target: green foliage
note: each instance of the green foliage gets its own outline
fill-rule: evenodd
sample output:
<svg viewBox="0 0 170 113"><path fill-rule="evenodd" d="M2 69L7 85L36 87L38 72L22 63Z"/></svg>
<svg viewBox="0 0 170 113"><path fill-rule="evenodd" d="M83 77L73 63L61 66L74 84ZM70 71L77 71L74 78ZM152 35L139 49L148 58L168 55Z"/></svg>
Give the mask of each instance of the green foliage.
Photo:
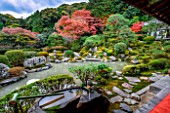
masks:
<svg viewBox="0 0 170 113"><path fill-rule="evenodd" d="M112 53L114 53L112 49L109 49L107 52L107 56L110 56L114 54Z"/></svg>
<svg viewBox="0 0 170 113"><path fill-rule="evenodd" d="M8 58L12 66L23 66L23 63L25 59L25 55L23 50L9 50L11 51L7 51L5 54Z"/></svg>
<svg viewBox="0 0 170 113"><path fill-rule="evenodd" d="M142 40L146 41L147 45L148 44L154 43L152 42L156 39L152 36L148 36L146 37Z"/></svg>
<svg viewBox="0 0 170 113"><path fill-rule="evenodd" d="M64 52L64 56L67 57L73 58L74 56L74 54L72 50L67 50Z"/></svg>
<svg viewBox="0 0 170 113"><path fill-rule="evenodd" d="M107 84L107 80L101 76L100 75L96 75L98 76L95 76L94 80L95 78L95 82L96 80L98 84L101 85L106 85Z"/></svg>
<svg viewBox="0 0 170 113"><path fill-rule="evenodd" d="M154 58L167 58L168 57L166 53L167 52L165 52L162 50L151 50L154 52L152 54Z"/></svg>
<svg viewBox="0 0 170 113"><path fill-rule="evenodd" d="M164 46L165 52L168 52L169 54L170 50L170 45L166 45L168 46Z"/></svg>
<svg viewBox="0 0 170 113"><path fill-rule="evenodd" d="M61 36L59 35L50 35L47 40L47 44L49 47L56 46L64 46L66 43L65 39Z"/></svg>
<svg viewBox="0 0 170 113"><path fill-rule="evenodd" d="M124 43L118 43L114 45L114 50L117 54L120 53L125 53L126 48L127 50L127 45Z"/></svg>
<svg viewBox="0 0 170 113"><path fill-rule="evenodd" d="M146 64L138 64L137 63L136 68L141 72L148 70L148 65Z"/></svg>
<svg viewBox="0 0 170 113"><path fill-rule="evenodd" d="M129 52L131 56L132 55L137 55L139 53L137 52L139 51L133 50Z"/></svg>
<svg viewBox="0 0 170 113"><path fill-rule="evenodd" d="M86 38L86 39L83 45L89 47L89 48L92 47L102 44L101 43L104 38L103 35L93 35L91 36Z"/></svg>
<svg viewBox="0 0 170 113"><path fill-rule="evenodd" d="M37 56L37 52L35 51L24 51L24 53L26 57L27 58L31 58Z"/></svg>
<svg viewBox="0 0 170 113"><path fill-rule="evenodd" d="M74 74L74 76L76 76L78 78L82 81L83 85L87 85L87 83L88 79L93 78L96 76L97 68L98 67L92 64L88 64L90 65L76 66L72 67L68 69L70 72Z"/></svg>
<svg viewBox="0 0 170 113"><path fill-rule="evenodd" d="M85 37L82 37L76 40L72 40L74 41L70 42L70 45L69 45L72 51L78 52L79 51L83 48L83 44L85 41L87 37L83 36Z"/></svg>
<svg viewBox="0 0 170 113"><path fill-rule="evenodd" d="M151 57L149 56L144 56L140 58L144 61L142 62L145 63L149 62L149 61Z"/></svg>
<svg viewBox="0 0 170 113"><path fill-rule="evenodd" d="M160 59L149 60L151 61L147 64L149 64L149 68L152 69L163 69L167 66L165 65L169 65L170 63L170 61L168 59L164 58L160 58Z"/></svg>
<svg viewBox="0 0 170 113"><path fill-rule="evenodd" d="M110 16L109 17L106 24L106 28L111 31L115 31L113 32L119 31L120 28L129 24L129 20L123 17L123 16L119 14L115 14Z"/></svg>
<svg viewBox="0 0 170 113"><path fill-rule="evenodd" d="M106 78L108 78L109 77L111 72L112 72L112 69L108 66L104 64L99 64L98 67L98 74L103 77Z"/></svg>
<svg viewBox="0 0 170 113"><path fill-rule="evenodd" d="M50 54L48 52L42 51L43 52L38 52L39 57L40 56L45 56L46 57Z"/></svg>
<svg viewBox="0 0 170 113"><path fill-rule="evenodd" d="M0 63L7 64L5 65L11 66L11 65L7 56L5 55L0 55Z"/></svg>

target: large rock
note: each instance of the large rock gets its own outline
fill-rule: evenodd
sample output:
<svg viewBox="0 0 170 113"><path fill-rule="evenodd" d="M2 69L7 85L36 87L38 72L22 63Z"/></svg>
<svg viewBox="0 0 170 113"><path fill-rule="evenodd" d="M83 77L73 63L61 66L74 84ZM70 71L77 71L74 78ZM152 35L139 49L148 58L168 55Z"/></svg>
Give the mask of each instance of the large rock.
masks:
<svg viewBox="0 0 170 113"><path fill-rule="evenodd" d="M122 110L113 110L113 113L128 113Z"/></svg>
<svg viewBox="0 0 170 113"><path fill-rule="evenodd" d="M118 95L118 96L113 97L108 100L112 103L121 102L122 102L123 98L122 97Z"/></svg>
<svg viewBox="0 0 170 113"><path fill-rule="evenodd" d="M116 61L116 57L115 56L111 56L109 57L111 61Z"/></svg>
<svg viewBox="0 0 170 113"><path fill-rule="evenodd" d="M133 113L133 112L132 108L128 105L124 103L120 103L120 108L125 111L129 113Z"/></svg>
<svg viewBox="0 0 170 113"><path fill-rule="evenodd" d="M116 75L121 76L122 74L122 72L120 71L116 71L116 73L115 71Z"/></svg>
<svg viewBox="0 0 170 113"><path fill-rule="evenodd" d="M135 77L124 77L130 82L135 82L133 83L141 82L141 80L139 78Z"/></svg>
<svg viewBox="0 0 170 113"><path fill-rule="evenodd" d="M9 74L8 72L9 68L6 64L0 63L0 78L6 78L10 75Z"/></svg>
<svg viewBox="0 0 170 113"><path fill-rule="evenodd" d="M125 97L129 97L131 96L120 89L118 87L114 86L112 90L119 95Z"/></svg>

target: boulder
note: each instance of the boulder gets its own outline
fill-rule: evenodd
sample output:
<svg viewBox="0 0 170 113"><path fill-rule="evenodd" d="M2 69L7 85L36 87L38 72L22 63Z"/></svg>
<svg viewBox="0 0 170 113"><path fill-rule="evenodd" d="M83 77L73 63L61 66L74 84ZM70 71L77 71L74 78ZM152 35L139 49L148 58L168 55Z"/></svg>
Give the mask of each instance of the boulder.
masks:
<svg viewBox="0 0 170 113"><path fill-rule="evenodd" d="M117 93L119 95L125 97L129 97L131 96L120 89L118 87L114 86L112 90L113 90L113 92Z"/></svg>
<svg viewBox="0 0 170 113"><path fill-rule="evenodd" d="M118 96L113 97L108 100L112 103L121 102L122 102L123 98L122 97L118 95Z"/></svg>
<svg viewBox="0 0 170 113"><path fill-rule="evenodd" d="M120 108L125 111L129 113L133 113L133 112L132 108L128 105L124 103L120 103Z"/></svg>
<svg viewBox="0 0 170 113"><path fill-rule="evenodd" d="M109 57L111 61L116 61L116 57L115 56L111 56Z"/></svg>
<svg viewBox="0 0 170 113"><path fill-rule="evenodd" d="M122 72L120 71L116 71L116 73L115 71L116 75L121 76L122 74Z"/></svg>
<svg viewBox="0 0 170 113"><path fill-rule="evenodd" d="M57 59L56 58L55 63L61 63L61 61Z"/></svg>
<svg viewBox="0 0 170 113"><path fill-rule="evenodd" d="M9 75L8 70L10 69L6 64L0 63L0 78L7 78Z"/></svg>

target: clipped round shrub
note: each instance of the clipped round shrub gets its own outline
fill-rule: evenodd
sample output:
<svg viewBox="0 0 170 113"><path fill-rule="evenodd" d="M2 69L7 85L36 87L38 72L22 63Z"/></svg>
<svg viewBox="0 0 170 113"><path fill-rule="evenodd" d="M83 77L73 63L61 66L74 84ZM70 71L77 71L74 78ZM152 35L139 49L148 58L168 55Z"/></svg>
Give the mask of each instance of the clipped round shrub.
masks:
<svg viewBox="0 0 170 113"><path fill-rule="evenodd" d="M145 43L143 41L140 41L138 42L137 43L138 48L139 46L143 46Z"/></svg>
<svg viewBox="0 0 170 113"><path fill-rule="evenodd" d="M35 51L24 51L26 58L31 58L37 56L37 52Z"/></svg>
<svg viewBox="0 0 170 113"><path fill-rule="evenodd" d="M96 80L98 84L102 85L106 85L107 84L107 80L101 76L100 75L96 76L95 76L94 80L95 78L95 82Z"/></svg>
<svg viewBox="0 0 170 113"><path fill-rule="evenodd" d="M45 56L46 57L50 54L48 52L42 51L43 52L38 52L39 57L40 56Z"/></svg>
<svg viewBox="0 0 170 113"><path fill-rule="evenodd" d="M147 45L148 44L154 43L152 42L156 39L152 36L148 36L146 37L142 40L146 41Z"/></svg>
<svg viewBox="0 0 170 113"><path fill-rule="evenodd" d="M164 58L159 58L161 59L156 59L152 60L147 64L149 64L149 68L152 69L163 69L167 66L165 65L169 65L170 63L170 61L168 59Z"/></svg>
<svg viewBox="0 0 170 113"><path fill-rule="evenodd" d="M168 56L165 52L161 50L156 50L158 51L154 51L152 54L154 58L167 58Z"/></svg>
<svg viewBox="0 0 170 113"><path fill-rule="evenodd" d="M5 55L0 55L0 63L2 63L8 65L10 68L11 65L7 56Z"/></svg>
<svg viewBox="0 0 170 113"><path fill-rule="evenodd" d="M11 51L7 51L5 54L8 58L12 66L23 66L23 63L25 59L26 58L23 50L9 50Z"/></svg>
<svg viewBox="0 0 170 113"><path fill-rule="evenodd" d="M126 65L128 66L124 66L124 68L122 70L123 75L128 76L135 76L140 73L138 71L136 65Z"/></svg>
<svg viewBox="0 0 170 113"><path fill-rule="evenodd" d="M8 72L9 72L10 76L20 76L24 70L24 67L20 67L18 66L16 67L10 68Z"/></svg>
<svg viewBox="0 0 170 113"><path fill-rule="evenodd" d="M66 50L64 53L65 58L66 57L70 57L73 58L74 56L74 54L72 50Z"/></svg>
<svg viewBox="0 0 170 113"><path fill-rule="evenodd" d="M127 50L127 45L124 43L117 43L116 45L115 43L114 50L117 54L120 53L125 53L126 48Z"/></svg>

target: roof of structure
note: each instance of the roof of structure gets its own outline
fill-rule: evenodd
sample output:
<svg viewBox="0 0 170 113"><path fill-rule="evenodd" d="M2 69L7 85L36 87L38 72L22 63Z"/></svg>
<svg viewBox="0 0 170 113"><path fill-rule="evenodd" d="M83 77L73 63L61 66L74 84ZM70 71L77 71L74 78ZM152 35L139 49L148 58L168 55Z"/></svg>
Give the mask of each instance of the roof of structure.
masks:
<svg viewBox="0 0 170 113"><path fill-rule="evenodd" d="M170 25L170 0L122 0L129 4L135 7L140 9L150 15L153 16L158 19Z"/></svg>

